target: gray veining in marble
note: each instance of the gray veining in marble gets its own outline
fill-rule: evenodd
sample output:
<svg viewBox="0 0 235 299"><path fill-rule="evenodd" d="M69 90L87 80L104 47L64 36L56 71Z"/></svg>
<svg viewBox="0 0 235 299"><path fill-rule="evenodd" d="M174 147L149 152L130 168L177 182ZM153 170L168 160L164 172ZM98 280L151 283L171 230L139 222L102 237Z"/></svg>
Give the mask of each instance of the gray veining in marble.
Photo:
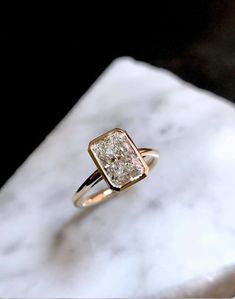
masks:
<svg viewBox="0 0 235 299"><path fill-rule="evenodd" d="M0 296L9 297L144 297L157 295L190 283L194 279L208 278L208 273L215 274L235 264L235 108L223 99L184 82L169 72L128 58L115 60L78 103L18 170L0 191ZM151 172L150 176L116 198L96 207L85 210L77 210L72 206L71 197L78 186L94 169L94 165L87 152L88 141L114 127L124 127L139 147L157 147L161 155L158 166Z"/></svg>

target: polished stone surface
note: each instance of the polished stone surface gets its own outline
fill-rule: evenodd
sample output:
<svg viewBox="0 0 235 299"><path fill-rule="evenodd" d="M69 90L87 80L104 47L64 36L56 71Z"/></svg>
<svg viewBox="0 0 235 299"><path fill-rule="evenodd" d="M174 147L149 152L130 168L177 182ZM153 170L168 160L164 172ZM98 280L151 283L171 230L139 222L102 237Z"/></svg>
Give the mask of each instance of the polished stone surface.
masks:
<svg viewBox="0 0 235 299"><path fill-rule="evenodd" d="M116 61L109 67L65 118L17 171L0 191L0 296L5 297L138 297L142 297L172 294L192 294L196 297L217 282L218 275L227 281L226 288L219 288L224 297L232 294L233 266L235 262L235 130L235 109L229 102L210 93L196 88L180 80L169 72L126 58ZM96 207L85 210L76 210L71 203L73 192L94 169L94 165L87 152L87 146L90 140L115 127L125 128L138 146L158 148L160 152L160 161L147 178L115 198Z"/></svg>

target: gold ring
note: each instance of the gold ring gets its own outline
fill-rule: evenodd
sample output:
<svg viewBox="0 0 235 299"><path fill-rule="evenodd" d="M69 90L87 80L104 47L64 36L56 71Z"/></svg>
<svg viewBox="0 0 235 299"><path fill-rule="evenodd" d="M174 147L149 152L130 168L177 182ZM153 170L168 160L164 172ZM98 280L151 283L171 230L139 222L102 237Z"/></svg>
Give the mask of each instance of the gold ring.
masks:
<svg viewBox="0 0 235 299"><path fill-rule="evenodd" d="M156 149L142 148L138 149L125 130L116 128L99 136L90 142L88 147L88 151L96 165L97 169L79 188L73 197L73 202L76 207L88 207L102 202L108 199L141 180L147 176L151 168L156 164L159 159L159 153ZM108 185L108 188L87 197L84 196L92 187L102 180L103 178Z"/></svg>

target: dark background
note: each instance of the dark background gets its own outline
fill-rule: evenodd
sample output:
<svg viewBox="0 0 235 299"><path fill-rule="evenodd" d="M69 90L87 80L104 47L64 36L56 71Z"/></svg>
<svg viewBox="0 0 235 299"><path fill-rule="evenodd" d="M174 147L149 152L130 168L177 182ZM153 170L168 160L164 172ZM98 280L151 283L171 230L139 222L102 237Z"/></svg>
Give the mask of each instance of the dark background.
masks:
<svg viewBox="0 0 235 299"><path fill-rule="evenodd" d="M157 5L151 16L144 12L142 17L136 17L134 22L130 19L125 20L125 26L123 15L120 14L115 27L111 26L112 16L103 22L102 27L97 21L90 25L91 17L82 20L82 13L78 12L76 18L71 26L58 25L58 22L49 26L41 26L45 22L42 17L37 25L31 20L22 25L20 21L9 27L13 17L4 23L0 31L0 71L1 75L0 104L1 151L0 160L1 169L0 182L0 187L71 108L112 60L120 56L130 56L170 70L186 80L202 88L210 90L235 102L235 1L215 1L188 1L184 3L179 1L167 1L161 6Z"/></svg>

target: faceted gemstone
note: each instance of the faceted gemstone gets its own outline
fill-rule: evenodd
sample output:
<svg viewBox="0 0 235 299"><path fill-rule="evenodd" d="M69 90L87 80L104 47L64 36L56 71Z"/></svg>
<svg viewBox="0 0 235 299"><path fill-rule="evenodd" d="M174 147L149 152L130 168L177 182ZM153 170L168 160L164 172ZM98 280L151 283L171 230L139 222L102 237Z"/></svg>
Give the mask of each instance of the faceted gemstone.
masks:
<svg viewBox="0 0 235 299"><path fill-rule="evenodd" d="M91 143L91 150L106 176L107 176L112 185L118 188L120 188L133 181L134 181L143 176L145 169L142 161L134 150L133 146L125 132L120 130L116 131L114 131L99 139Z"/></svg>

